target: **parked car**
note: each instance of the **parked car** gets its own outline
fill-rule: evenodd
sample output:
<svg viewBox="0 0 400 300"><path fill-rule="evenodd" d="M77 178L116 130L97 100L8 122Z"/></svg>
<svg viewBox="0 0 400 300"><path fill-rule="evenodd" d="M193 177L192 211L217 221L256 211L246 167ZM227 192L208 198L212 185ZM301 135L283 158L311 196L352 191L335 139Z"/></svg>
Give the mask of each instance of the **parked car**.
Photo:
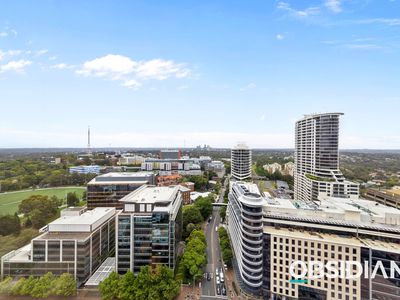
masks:
<svg viewBox="0 0 400 300"><path fill-rule="evenodd" d="M207 275L207 281L210 281L211 279L211 272L208 272Z"/></svg>
<svg viewBox="0 0 400 300"><path fill-rule="evenodd" d="M220 280L219 276L216 276L216 284L219 285L220 284Z"/></svg>
<svg viewBox="0 0 400 300"><path fill-rule="evenodd" d="M221 295L221 289L219 285L217 285L216 289L217 295Z"/></svg>
<svg viewBox="0 0 400 300"><path fill-rule="evenodd" d="M223 284L224 280L224 276L223 272L220 272L220 280Z"/></svg>
<svg viewBox="0 0 400 300"><path fill-rule="evenodd" d="M226 295L226 289L224 285L223 285L221 289L222 293L222 295Z"/></svg>

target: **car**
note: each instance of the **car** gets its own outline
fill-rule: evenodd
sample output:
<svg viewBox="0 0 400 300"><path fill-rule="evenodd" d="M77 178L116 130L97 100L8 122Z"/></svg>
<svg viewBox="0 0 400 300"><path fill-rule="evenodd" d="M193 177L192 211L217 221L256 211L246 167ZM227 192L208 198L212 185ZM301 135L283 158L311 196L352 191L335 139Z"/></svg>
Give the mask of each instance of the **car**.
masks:
<svg viewBox="0 0 400 300"><path fill-rule="evenodd" d="M221 289L219 285L217 285L216 290L217 295L220 295L221 293Z"/></svg>
<svg viewBox="0 0 400 300"><path fill-rule="evenodd" d="M210 223L212 219L212 216L210 216L208 220L208 223Z"/></svg>
<svg viewBox="0 0 400 300"><path fill-rule="evenodd" d="M224 276L223 272L221 272L219 278L220 276L220 280L223 284L224 280Z"/></svg>
<svg viewBox="0 0 400 300"><path fill-rule="evenodd" d="M220 283L220 279L218 275L216 275L216 284L219 285Z"/></svg>
<svg viewBox="0 0 400 300"><path fill-rule="evenodd" d="M211 274L209 271L207 274L207 281L210 281L211 279Z"/></svg>
<svg viewBox="0 0 400 300"><path fill-rule="evenodd" d="M221 289L222 295L226 296L224 295L226 295L226 289L224 285L223 285Z"/></svg>
<svg viewBox="0 0 400 300"><path fill-rule="evenodd" d="M219 273L219 268L217 267L215 271L215 275L217 276L220 272Z"/></svg>

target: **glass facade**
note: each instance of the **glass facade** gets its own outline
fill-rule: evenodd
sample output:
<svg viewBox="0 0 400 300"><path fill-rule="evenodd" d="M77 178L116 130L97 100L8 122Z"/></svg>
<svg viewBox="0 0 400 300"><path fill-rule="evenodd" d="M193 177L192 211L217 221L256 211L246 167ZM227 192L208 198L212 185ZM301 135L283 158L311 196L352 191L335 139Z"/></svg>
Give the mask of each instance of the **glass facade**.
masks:
<svg viewBox="0 0 400 300"><path fill-rule="evenodd" d="M75 276L79 286L83 284L106 258L115 253L115 219L111 218L108 222L105 223L92 234L88 234L86 238L78 239L74 239L74 233L67 237L61 233L47 233L33 240L32 241L32 260L22 261L10 261L10 259L5 259L3 265L3 276L22 277L26 277L32 275L37 276L41 276L48 272L58 275L65 273L69 273Z"/></svg>

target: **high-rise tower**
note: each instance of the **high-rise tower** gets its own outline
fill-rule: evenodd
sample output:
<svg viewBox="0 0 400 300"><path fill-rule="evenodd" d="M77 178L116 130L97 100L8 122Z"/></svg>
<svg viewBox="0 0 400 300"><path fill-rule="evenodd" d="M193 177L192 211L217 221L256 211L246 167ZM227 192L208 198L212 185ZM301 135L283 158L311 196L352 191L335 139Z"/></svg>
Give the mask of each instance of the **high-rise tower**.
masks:
<svg viewBox="0 0 400 300"><path fill-rule="evenodd" d="M87 138L88 140L87 143L88 141L87 146L87 154L90 155L92 154L90 142L90 126L88 126L88 129L87 136L88 134Z"/></svg>
<svg viewBox="0 0 400 300"><path fill-rule="evenodd" d="M251 177L251 173L252 155L251 150L243 143L239 143L235 148L231 149L231 173L232 177L238 180L242 180L247 179Z"/></svg>
<svg viewBox="0 0 400 300"><path fill-rule="evenodd" d="M358 196L358 184L346 180L339 169L339 152L338 148L339 136L339 117L344 113L325 113L321 114L306 115L300 120L296 122L295 135L295 161L294 184L294 193L295 199L313 201L317 201L319 196L322 195L347 198L347 197Z"/></svg>

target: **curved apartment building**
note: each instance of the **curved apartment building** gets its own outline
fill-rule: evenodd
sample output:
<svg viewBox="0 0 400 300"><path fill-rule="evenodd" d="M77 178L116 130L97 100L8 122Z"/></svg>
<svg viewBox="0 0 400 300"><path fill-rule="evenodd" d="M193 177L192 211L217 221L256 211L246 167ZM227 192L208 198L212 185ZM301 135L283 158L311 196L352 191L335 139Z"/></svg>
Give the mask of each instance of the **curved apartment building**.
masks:
<svg viewBox="0 0 400 300"><path fill-rule="evenodd" d="M251 177L251 173L252 155L251 150L243 143L239 143L235 148L231 149L231 173L232 177L238 180L243 180Z"/></svg>
<svg viewBox="0 0 400 300"><path fill-rule="evenodd" d="M320 196L329 196L345 198L354 198L358 196L359 192L358 184L346 180L339 168L339 119L342 113L324 113L318 114L305 115L302 119L296 122L295 135L295 157L294 184L294 195L295 199L307 201L318 201Z"/></svg>
<svg viewBox="0 0 400 300"><path fill-rule="evenodd" d="M266 202L264 198L260 193L257 186L252 183L236 182L232 182L231 190L229 194L228 214L228 229L232 244L238 273L240 277L242 288L251 293L260 295L263 281L263 231L262 208Z"/></svg>

